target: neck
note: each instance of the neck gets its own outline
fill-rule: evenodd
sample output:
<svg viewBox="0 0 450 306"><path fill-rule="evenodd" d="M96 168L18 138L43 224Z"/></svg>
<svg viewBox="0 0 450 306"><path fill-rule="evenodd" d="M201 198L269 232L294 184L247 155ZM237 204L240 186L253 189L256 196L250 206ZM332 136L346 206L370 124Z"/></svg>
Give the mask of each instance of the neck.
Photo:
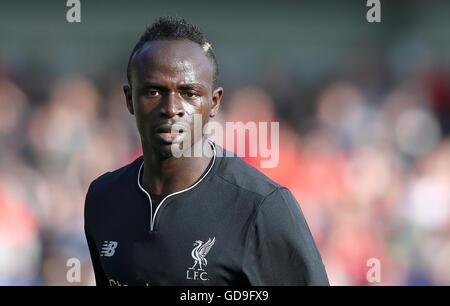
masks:
<svg viewBox="0 0 450 306"><path fill-rule="evenodd" d="M202 175L207 168L213 155L213 149L208 145L204 147L208 149L208 154L203 154L199 157L165 157L158 153L157 154L152 147L143 145L144 162L142 180L142 187L148 192L156 194L170 194L187 188L193 185ZM202 139L200 144L202 144L208 139Z"/></svg>

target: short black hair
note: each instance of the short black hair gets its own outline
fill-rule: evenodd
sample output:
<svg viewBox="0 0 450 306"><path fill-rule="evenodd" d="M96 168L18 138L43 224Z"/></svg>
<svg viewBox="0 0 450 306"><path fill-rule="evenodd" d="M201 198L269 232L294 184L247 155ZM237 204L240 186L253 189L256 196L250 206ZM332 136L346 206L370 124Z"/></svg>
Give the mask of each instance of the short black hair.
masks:
<svg viewBox="0 0 450 306"><path fill-rule="evenodd" d="M127 78L130 85L131 85L131 63L134 56L139 49L147 42L161 40L176 40L187 39L200 45L205 51L213 66L213 88L215 88L217 84L218 74L218 64L213 50L210 43L209 43L204 35L198 27L188 22L184 18L167 16L165 17L160 17L149 27L146 30L141 36L138 42L135 46L129 58L127 68Z"/></svg>

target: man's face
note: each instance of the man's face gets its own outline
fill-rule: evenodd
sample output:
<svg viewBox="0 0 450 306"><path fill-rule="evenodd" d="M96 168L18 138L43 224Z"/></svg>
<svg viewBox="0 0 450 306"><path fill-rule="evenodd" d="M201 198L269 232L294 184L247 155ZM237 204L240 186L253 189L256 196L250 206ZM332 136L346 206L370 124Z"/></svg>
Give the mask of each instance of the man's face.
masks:
<svg viewBox="0 0 450 306"><path fill-rule="evenodd" d="M148 42L135 54L131 64L131 86L124 86L124 91L127 101L127 108L134 115L144 148L149 146L163 157L171 156L171 145L179 145L182 150L188 149L181 147L184 137L190 137L191 146L202 139L202 132L194 134L194 115L201 115L201 131L210 118L216 115L219 105L223 90L219 87L213 91L213 66L200 45L188 40L165 40Z"/></svg>

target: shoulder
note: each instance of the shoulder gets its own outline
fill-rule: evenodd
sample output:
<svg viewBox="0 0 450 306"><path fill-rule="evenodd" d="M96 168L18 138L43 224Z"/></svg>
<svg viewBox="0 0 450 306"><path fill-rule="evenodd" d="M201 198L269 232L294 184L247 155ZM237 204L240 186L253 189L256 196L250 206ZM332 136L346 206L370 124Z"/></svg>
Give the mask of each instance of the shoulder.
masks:
<svg viewBox="0 0 450 306"><path fill-rule="evenodd" d="M259 216L259 221L266 222L266 216L270 222L277 222L281 220L288 220L294 223L299 222L305 222L302 210L300 204L289 189L276 182L251 165L247 163L235 154L217 145L220 160L220 166L215 175L221 179L221 184L227 184L227 190L233 189L240 194L247 194L241 198L250 199L254 201L244 201L255 204L254 209L255 216Z"/></svg>
<svg viewBox="0 0 450 306"><path fill-rule="evenodd" d="M101 197L102 195L112 193L110 192L118 191L125 186L134 182L133 179L137 179L137 175L139 168L143 160L142 155L132 162L116 170L107 172L101 175L97 178L92 181L87 192L86 201L89 199Z"/></svg>
<svg viewBox="0 0 450 306"><path fill-rule="evenodd" d="M239 189L253 193L261 198L264 198L279 189L284 187L279 184L268 177L259 170L246 162L234 153L227 150L217 145L218 150L217 152L221 162L220 167L216 173L217 178L218 177L226 184L232 185Z"/></svg>

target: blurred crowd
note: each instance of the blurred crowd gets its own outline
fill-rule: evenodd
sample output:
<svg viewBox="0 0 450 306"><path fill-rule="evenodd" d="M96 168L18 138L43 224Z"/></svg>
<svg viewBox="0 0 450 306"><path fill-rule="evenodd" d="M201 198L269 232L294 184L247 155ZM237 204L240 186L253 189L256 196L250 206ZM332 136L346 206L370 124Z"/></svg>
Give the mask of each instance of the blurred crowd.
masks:
<svg viewBox="0 0 450 306"><path fill-rule="evenodd" d="M290 189L300 204L320 251L332 285L450 285L450 70L440 67L429 67L401 76L378 67L367 67L356 61L329 79L313 85L291 76L271 74L271 78L261 78L253 88L240 84L226 85L218 122L280 122L279 163L277 167L259 169L271 178ZM104 172L121 167L141 154L140 143L133 118L126 110L121 76L105 85L83 76L70 75L56 79L39 98L26 89L12 69L4 68L0 73L0 285L70 285L66 278L69 258L78 258L81 264L81 282L74 285L93 285L94 278L83 230L83 211L85 195L90 182ZM371 257L380 262L380 282L370 283L367 277ZM242 156L249 163L259 168L262 157Z"/></svg>

